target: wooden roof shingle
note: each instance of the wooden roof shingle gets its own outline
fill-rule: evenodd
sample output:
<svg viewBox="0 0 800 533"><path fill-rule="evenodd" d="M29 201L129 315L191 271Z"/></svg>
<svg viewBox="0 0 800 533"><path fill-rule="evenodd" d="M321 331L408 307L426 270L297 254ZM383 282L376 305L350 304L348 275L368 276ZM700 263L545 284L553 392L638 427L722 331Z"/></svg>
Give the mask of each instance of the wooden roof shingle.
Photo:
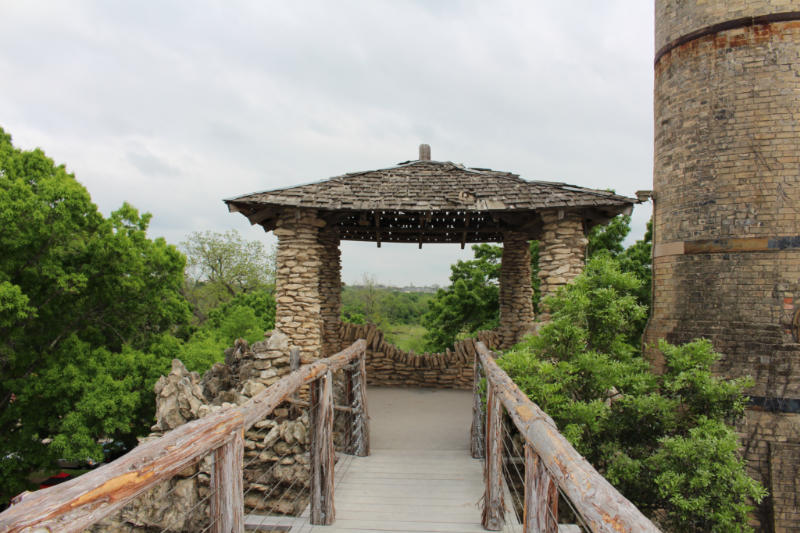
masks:
<svg viewBox="0 0 800 533"><path fill-rule="evenodd" d="M344 174L319 182L245 195L225 200L230 210L243 213L253 223L258 223L270 231L282 211L289 208L316 209L339 225L344 239L365 240L382 240L371 230L355 231L359 226L364 226L364 215L385 217L388 224L379 223L389 241L409 242L486 242L501 239L503 214L508 227L510 214L527 220L546 210L565 210L582 212L591 225L608 219L620 213L629 212L636 200L605 191L590 189L562 183L524 180L515 174L482 168L470 168L450 162L414 160L390 168ZM432 237L431 217L439 222L440 229L458 227L458 239L453 235ZM483 231L464 237L481 219L484 223ZM400 225L397 232L391 234L392 221ZM422 217L426 217L428 231L421 235L426 225ZM353 223L357 218L361 224Z"/></svg>

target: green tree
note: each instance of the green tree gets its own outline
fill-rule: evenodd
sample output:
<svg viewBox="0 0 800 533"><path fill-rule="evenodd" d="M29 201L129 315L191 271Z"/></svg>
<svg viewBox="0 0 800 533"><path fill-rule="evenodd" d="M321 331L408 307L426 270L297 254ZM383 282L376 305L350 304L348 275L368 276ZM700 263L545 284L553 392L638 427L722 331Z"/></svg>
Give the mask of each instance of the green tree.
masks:
<svg viewBox="0 0 800 533"><path fill-rule="evenodd" d="M649 307L651 303L652 271L652 236L653 232L652 219L647 223L646 232L642 239L637 241L617 256L620 266L622 270L633 274L642 281L642 285L636 292L637 298L640 303ZM645 324L641 324L642 331Z"/></svg>
<svg viewBox="0 0 800 533"><path fill-rule="evenodd" d="M553 311L552 322L499 358L499 362L521 389L555 420L561 432L598 470L638 507L675 531L747 531L748 497L758 502L766 493L745 471L731 426L742 414L747 400L742 391L752 383L748 379L726 380L712 376L711 365L719 358L708 341L700 340L678 347L662 342L659 347L665 356L667 371L658 377L639 353L637 324L647 311L636 295L642 283L635 275L622 271L610 254L598 254L588 262L584 273L546 302Z"/></svg>
<svg viewBox="0 0 800 533"><path fill-rule="evenodd" d="M185 294L188 300L192 303L196 319L200 323L206 320L209 311L239 294L273 287L275 280L275 250L267 251L263 244L257 241L245 241L236 230L230 230L223 233L207 231L191 233L181 246L187 257Z"/></svg>
<svg viewBox="0 0 800 533"><path fill-rule="evenodd" d="M155 376L169 368L142 351L155 339L189 320L189 307L181 293L185 260L178 250L161 239L152 240L145 236L150 217L125 204L106 219L99 213L85 188L61 166L57 166L40 150L22 151L13 147L10 136L0 129L0 292L0 491L7 496L24 485L24 473L49 462L56 456L72 459L102 456L97 439L104 437L131 441L151 424L152 398L144 400L142 391L149 391Z"/></svg>
<svg viewBox="0 0 800 533"><path fill-rule="evenodd" d="M429 303L429 309L423 318L423 323L428 330L425 336L427 350L440 351L451 345L461 336L468 336L482 329L492 329L497 327L499 319L499 279L502 254L502 247L488 244L472 245L474 260L460 261L451 266L450 286L444 289L439 289L434 297ZM533 304L535 309L538 305L539 293L538 264L539 241L530 241L532 280L534 290Z"/></svg>
<svg viewBox="0 0 800 533"><path fill-rule="evenodd" d="M427 310L429 301L434 296L430 293L414 292L402 292L394 288L377 286L371 278L366 275L364 284L356 286L344 286L342 292L342 319L348 322L362 324L366 322L371 322L381 325L419 325L422 317Z"/></svg>
<svg viewBox="0 0 800 533"><path fill-rule="evenodd" d="M224 360L224 350L233 344L236 339L243 338L252 343L263 339L264 332L274 328L276 303L272 289L268 288L239 294L231 300L219 305L208 312L208 319L201 325L192 328L191 334L184 339L168 334L160 336L151 343L147 350L159 358L169 361L173 358L179 358L189 370L204 374L213 364Z"/></svg>
<svg viewBox="0 0 800 533"><path fill-rule="evenodd" d="M459 261L451 267L450 286L439 290L431 302L423 321L428 330L425 337L427 348L434 351L442 350L453 343L460 336L468 336L481 329L491 329L498 325L498 285L502 247L485 244L472 246L476 258L469 261ZM596 226L588 233L587 258L602 254L618 258L625 272L632 272L645 281L636 292L639 303L648 307L650 302L650 243L652 232L648 231L643 240L625 249L622 244L630 229L630 215L615 216L607 225ZM538 312L539 297L538 258L539 243L531 240L531 260L534 310ZM646 322L646 313L634 323L640 337Z"/></svg>
<svg viewBox="0 0 800 533"><path fill-rule="evenodd" d="M630 225L631 219L630 215L617 215L606 224L597 225L592 228L587 235L588 243L586 253L588 259L598 253L607 253L615 257L624 251L623 241L631 231Z"/></svg>

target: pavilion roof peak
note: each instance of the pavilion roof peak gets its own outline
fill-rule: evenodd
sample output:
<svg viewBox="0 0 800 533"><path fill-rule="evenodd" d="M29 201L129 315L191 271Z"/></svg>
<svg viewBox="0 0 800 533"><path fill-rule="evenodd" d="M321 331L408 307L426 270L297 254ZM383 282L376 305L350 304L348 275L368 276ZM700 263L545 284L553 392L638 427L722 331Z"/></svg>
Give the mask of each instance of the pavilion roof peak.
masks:
<svg viewBox="0 0 800 533"><path fill-rule="evenodd" d="M485 216L512 215L524 218L538 216L539 212L557 210L581 212L587 220L601 221L630 210L636 200L609 192L556 182L527 181L514 173L467 166L449 161L436 161L424 158L431 154L423 145L420 149L420 159L401 162L392 167L348 173L321 181L249 194L225 200L230 210L243 213L253 224L258 223L268 230L272 229L281 212L287 209L315 209L332 219L364 213L395 213L408 215L413 213L450 214L458 213L462 216Z"/></svg>

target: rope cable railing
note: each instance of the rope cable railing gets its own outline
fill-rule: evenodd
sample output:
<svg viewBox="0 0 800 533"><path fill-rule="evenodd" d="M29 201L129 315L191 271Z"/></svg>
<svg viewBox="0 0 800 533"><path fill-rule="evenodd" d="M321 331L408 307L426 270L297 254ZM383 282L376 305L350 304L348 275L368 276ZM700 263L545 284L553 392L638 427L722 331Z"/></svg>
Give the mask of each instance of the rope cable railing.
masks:
<svg viewBox="0 0 800 533"><path fill-rule="evenodd" d="M495 361L495 355L480 341L476 347L471 449L473 457L483 459L485 488L483 500L482 525L487 530L555 533L559 532L559 517L574 523L569 530L596 532L659 532L658 528L621 494L581 456L558 430L553 420L524 394ZM506 507L514 514L506 516Z"/></svg>
<svg viewBox="0 0 800 533"><path fill-rule="evenodd" d="M306 507L303 494L310 495L309 521L313 524L330 524L334 522L333 487L335 455L334 448L334 412L342 419L343 434L338 437L341 451L362 456L369 454L365 356L366 342L361 338L349 347L332 356L298 368L240 406L230 406L180 426L156 439L148 440L117 460L55 487L24 494L8 509L0 514L0 532L82 531L123 508L148 490L179 477L207 484L207 490L187 512L204 511L199 524L194 524L195 530L219 533L245 530L245 498L258 489L263 507L275 512L275 501L282 503L283 515L292 515L297 509ZM243 478L259 457L258 450L245 450L245 433L285 402L297 419L308 419L308 458L311 479L307 482L295 477L289 482L276 480L275 472L297 451L287 451L269 458L273 464L248 482L248 490L244 491ZM303 387L309 388L309 402L299 399L296 393ZM337 399L341 397L346 406L334 405L334 380L338 384ZM161 498L172 497L178 488L176 484L164 491ZM258 479L271 481L269 485L259 486ZM254 518L265 522L273 517L260 516ZM186 476L185 471L196 467L195 473ZM168 525L154 530L173 531Z"/></svg>

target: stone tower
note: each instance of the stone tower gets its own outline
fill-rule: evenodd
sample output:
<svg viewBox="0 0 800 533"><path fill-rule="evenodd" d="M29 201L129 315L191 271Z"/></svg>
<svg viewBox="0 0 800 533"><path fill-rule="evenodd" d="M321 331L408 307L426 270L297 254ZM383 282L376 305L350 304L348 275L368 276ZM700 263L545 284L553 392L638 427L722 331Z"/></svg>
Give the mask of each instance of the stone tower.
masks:
<svg viewBox="0 0 800 533"><path fill-rule="evenodd" d="M770 490L771 496L758 511L762 531L789 531L800 522L800 506L795 499L800 492L800 350L798 335L800 320L800 3L796 0L656 0L655 61L654 256L654 302L651 320L645 335L649 355L657 368L663 365L652 345L659 337L678 344L700 336L710 339L723 358L715 370L726 377L751 375L756 381L746 419L739 429L750 472Z"/></svg>

